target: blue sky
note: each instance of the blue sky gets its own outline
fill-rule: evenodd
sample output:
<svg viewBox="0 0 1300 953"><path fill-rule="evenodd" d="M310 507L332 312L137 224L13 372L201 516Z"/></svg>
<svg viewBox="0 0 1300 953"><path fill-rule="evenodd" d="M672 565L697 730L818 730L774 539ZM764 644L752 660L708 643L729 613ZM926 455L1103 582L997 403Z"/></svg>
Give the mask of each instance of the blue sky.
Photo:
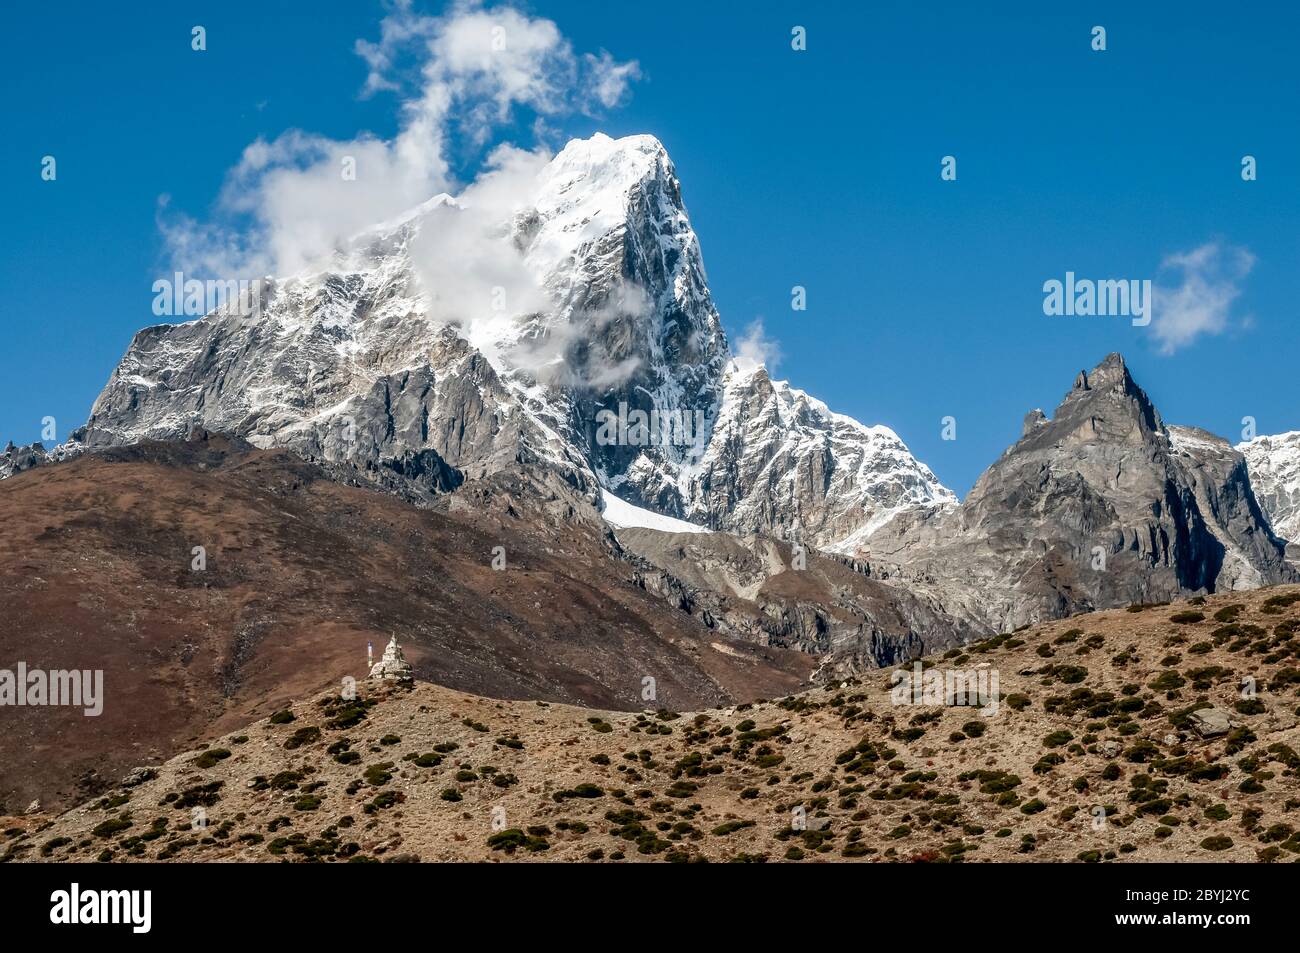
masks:
<svg viewBox="0 0 1300 953"><path fill-rule="evenodd" d="M706 2L676 7L546 0L522 8L555 21L576 49L637 60L642 74L624 104L600 116L576 115L554 123L563 135L653 133L674 158L724 323L733 338L759 318L782 352L775 373L863 422L890 425L959 494L1018 436L1026 410L1054 407L1079 370L1120 349L1169 422L1196 423L1236 440L1248 414L1263 433L1299 429L1300 281L1300 125L1294 121L1296 11L1190 3L975 4ZM297 128L342 139L367 131L391 138L399 122L392 95L358 96L368 72L354 41L376 38L385 7L371 3L226 2L26 5L11 10L0 47L5 93L0 192L6 227L0 231L0 443L38 440L44 415L58 419L60 440L80 422L137 328L153 323L151 284L168 266L157 222L159 200L202 220L247 144ZM1165 354L1156 335L1122 317L1045 317L1042 284L1068 271L1092 278L1149 278L1183 286L1193 318L1203 301L1224 325ZM1173 255L1216 245L1227 255L1249 253L1252 267L1195 281L1160 264ZM482 153L460 147L455 162L470 176ZM1240 162L1247 153L1258 160L1258 181L1242 182ZM192 25L208 29L208 51L190 51ZM957 181L939 178L944 155L957 157ZM808 310L790 310L794 285L807 288ZM529 116L499 136L525 143ZM941 440L942 417L957 417L957 441ZM807 51L789 48L794 25L807 28ZM45 154L57 158L57 181L40 179ZM1106 51L1091 50L1091 28L1107 29Z"/></svg>

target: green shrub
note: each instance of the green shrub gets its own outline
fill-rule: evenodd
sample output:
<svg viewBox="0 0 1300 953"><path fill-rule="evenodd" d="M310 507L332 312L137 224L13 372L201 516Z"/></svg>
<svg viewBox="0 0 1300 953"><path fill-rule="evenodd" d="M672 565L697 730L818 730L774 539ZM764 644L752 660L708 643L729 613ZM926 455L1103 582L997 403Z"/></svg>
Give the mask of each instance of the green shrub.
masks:
<svg viewBox="0 0 1300 953"><path fill-rule="evenodd" d="M1154 690L1163 692L1172 691L1181 687L1186 684L1186 680L1175 670L1171 669L1162 673L1150 682L1147 686Z"/></svg>
<svg viewBox="0 0 1300 953"><path fill-rule="evenodd" d="M710 832L716 836L725 836L742 829L756 826L754 821L750 820L731 820L717 826Z"/></svg>
<svg viewBox="0 0 1300 953"><path fill-rule="evenodd" d="M47 857L51 856L56 849L67 845L73 843L73 838L62 836L46 841L42 846L40 850L41 855Z"/></svg>
<svg viewBox="0 0 1300 953"><path fill-rule="evenodd" d="M194 766L203 769L211 768L223 760L231 756L231 752L226 749L217 748L206 750L193 761Z"/></svg>
<svg viewBox="0 0 1300 953"><path fill-rule="evenodd" d="M319 728L314 726L305 726L295 731L293 735L286 739L283 747L287 750L292 750L315 742L319 740L321 736L321 732Z"/></svg>
<svg viewBox="0 0 1300 953"><path fill-rule="evenodd" d="M511 828L490 835L487 839L487 844L494 850L500 850L510 854L521 848L534 852L549 850L549 843L541 836L527 834L518 828Z"/></svg>
<svg viewBox="0 0 1300 953"><path fill-rule="evenodd" d="M102 838L111 837L130 828L133 824L128 815L124 814L117 818L107 820L92 828L91 832L94 836Z"/></svg>
<svg viewBox="0 0 1300 953"><path fill-rule="evenodd" d="M606 794L601 787L590 783L582 783L573 788L554 792L552 796L557 803L565 800L574 798L585 799L593 799L602 797Z"/></svg>

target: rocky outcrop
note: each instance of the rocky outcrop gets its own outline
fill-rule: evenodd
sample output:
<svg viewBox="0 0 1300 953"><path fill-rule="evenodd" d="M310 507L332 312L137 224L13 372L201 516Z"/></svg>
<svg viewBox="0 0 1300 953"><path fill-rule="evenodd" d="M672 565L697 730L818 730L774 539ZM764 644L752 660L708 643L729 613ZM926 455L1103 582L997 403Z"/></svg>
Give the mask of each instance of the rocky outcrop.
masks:
<svg viewBox="0 0 1300 953"><path fill-rule="evenodd" d="M859 553L887 576L930 594L951 614L1000 630L1098 608L1174 599L1187 594L1253 587L1296 579L1254 497L1243 458L1224 441L1192 428L1167 427L1118 354L1111 354L1091 372L1082 372L1050 420L1030 416L1023 437L985 472L959 507L905 513L866 539Z"/></svg>
<svg viewBox="0 0 1300 953"><path fill-rule="evenodd" d="M839 678L870 669L902 663L934 651L959 645L987 631L946 614L928 598L872 579L870 567L854 567L850 561L760 536L667 533L645 528L616 529L617 548L638 564L638 583L717 632L767 646L796 649L819 658L818 679Z"/></svg>
<svg viewBox="0 0 1300 953"><path fill-rule="evenodd" d="M1207 707L1193 712L1187 717L1192 727L1203 739L1227 734L1238 722L1232 717L1229 712L1221 708Z"/></svg>
<svg viewBox="0 0 1300 953"><path fill-rule="evenodd" d="M19 448L10 441L0 453L0 481L16 474L42 465L61 462L72 458L83 452L84 446L74 439L48 450L39 442Z"/></svg>

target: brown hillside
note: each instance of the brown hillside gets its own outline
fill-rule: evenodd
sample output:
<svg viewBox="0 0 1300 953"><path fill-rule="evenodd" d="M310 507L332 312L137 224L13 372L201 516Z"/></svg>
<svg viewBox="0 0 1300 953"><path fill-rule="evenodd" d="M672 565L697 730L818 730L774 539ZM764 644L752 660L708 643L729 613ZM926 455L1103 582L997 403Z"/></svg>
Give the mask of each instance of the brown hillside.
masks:
<svg viewBox="0 0 1300 953"><path fill-rule="evenodd" d="M0 668L103 669L106 699L102 716L86 718L78 708L35 707L0 708L0 806L15 814L37 799L48 808L95 794L136 764L161 760L196 742L234 729L334 683L343 675L364 676L367 640L379 654L391 635L399 637L420 678L484 696L541 699L615 709L640 708L643 676L654 676L662 703L688 709L786 692L805 684L813 662L798 652L759 648L717 636L633 584L629 564L609 557L598 517L560 493L541 510L506 482L463 488L458 497L481 502L483 510L452 515L414 507L389 494L342 485L285 451L259 451L207 435L186 444L147 444L30 470L0 484ZM207 548L207 571L190 569L195 545ZM505 547L506 570L496 572L490 564L495 546Z"/></svg>
<svg viewBox="0 0 1300 953"><path fill-rule="evenodd" d="M1001 636L929 660L930 668L997 672L1001 697L995 714L964 707L893 704L887 671L758 705L689 713L604 713L544 703L492 701L423 683L410 690L369 684L360 707L328 694L292 706L293 721L261 722L157 767L157 777L50 820L26 817L9 832L8 859L344 860L859 860L1010 861L1200 860L1245 862L1300 859L1300 586L1218 595L1196 603L1101 612ZM1230 720L1224 733L1203 737L1191 712L1219 708ZM192 829L194 807L204 808L207 827ZM1254 679L1255 694L1240 690L1245 677Z"/></svg>

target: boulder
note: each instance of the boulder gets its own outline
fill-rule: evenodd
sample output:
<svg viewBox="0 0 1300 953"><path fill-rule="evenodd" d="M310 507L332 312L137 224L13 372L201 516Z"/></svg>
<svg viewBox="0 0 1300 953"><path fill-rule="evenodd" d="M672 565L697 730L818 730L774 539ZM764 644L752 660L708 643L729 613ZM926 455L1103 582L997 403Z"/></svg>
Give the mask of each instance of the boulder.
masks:
<svg viewBox="0 0 1300 953"><path fill-rule="evenodd" d="M134 787L153 779L157 777L157 770L154 768L141 766L133 769L121 780L120 785L125 788Z"/></svg>
<svg viewBox="0 0 1300 953"><path fill-rule="evenodd" d="M1235 723L1228 712L1219 708L1210 707L1195 711L1188 717L1192 726L1201 737L1212 737L1228 733Z"/></svg>

